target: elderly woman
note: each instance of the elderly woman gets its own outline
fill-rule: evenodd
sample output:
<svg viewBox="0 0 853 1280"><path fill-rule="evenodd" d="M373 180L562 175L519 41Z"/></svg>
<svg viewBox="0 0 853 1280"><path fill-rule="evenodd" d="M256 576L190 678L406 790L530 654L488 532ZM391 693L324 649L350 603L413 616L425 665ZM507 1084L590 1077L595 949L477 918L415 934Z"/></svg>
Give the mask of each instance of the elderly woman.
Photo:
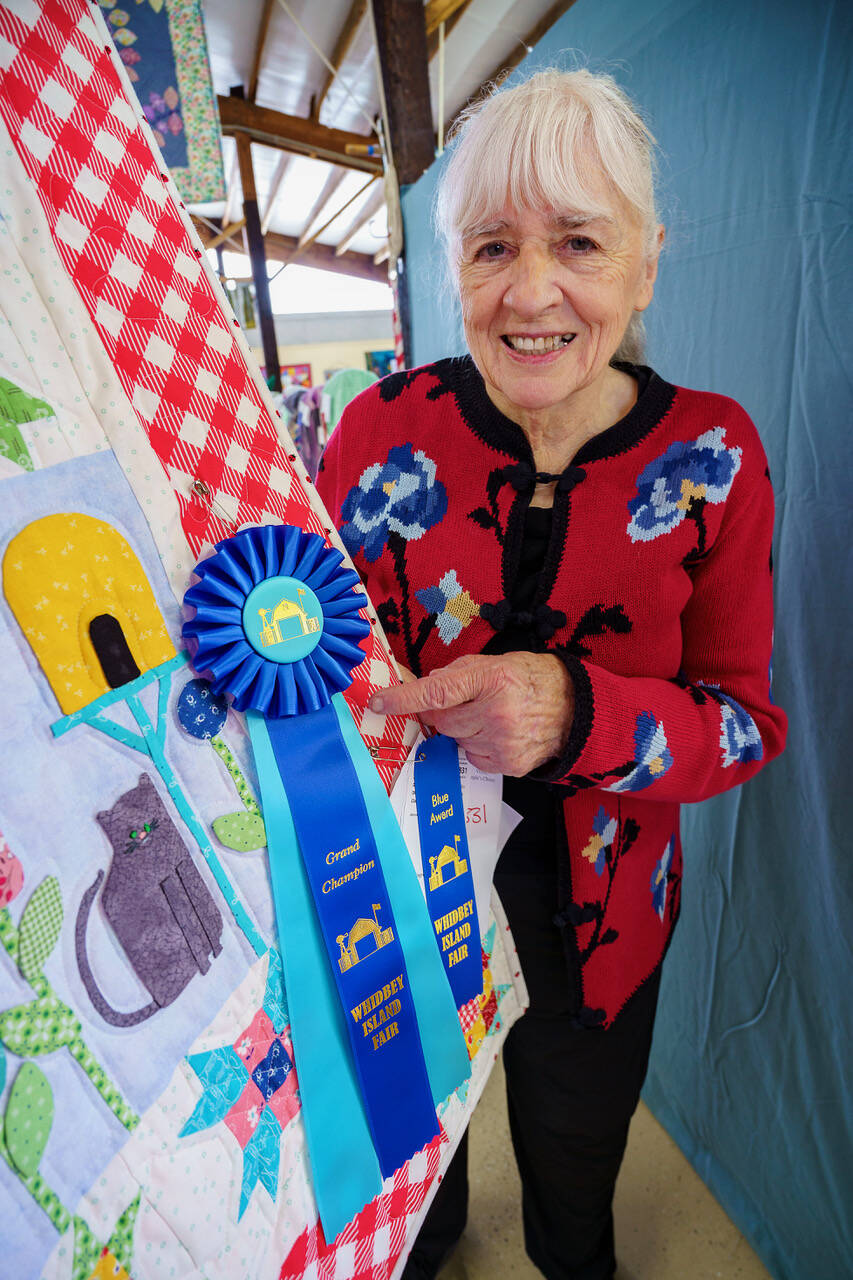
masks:
<svg viewBox="0 0 853 1280"><path fill-rule="evenodd" d="M674 387L641 363L641 314L651 301L663 236L654 207L650 133L623 93L607 76L549 71L494 96L468 114L441 182L436 212L460 295L469 355L389 376L350 405L327 448L318 485L376 605L396 656L419 679L375 696L372 708L387 714L413 712L459 742L475 765L505 774L504 796L524 818L501 855L494 881L508 915L530 996L529 1012L511 1029L504 1052L511 1131L522 1182L526 1247L533 1262L553 1280L602 1280L615 1274L611 1197L648 1059L662 961L678 916L681 874L679 803L701 800L744 781L782 750L787 722L770 698L772 492L762 445L745 411L724 396ZM467 1196L464 1142L415 1246L406 1276L433 1276L464 1226Z"/></svg>

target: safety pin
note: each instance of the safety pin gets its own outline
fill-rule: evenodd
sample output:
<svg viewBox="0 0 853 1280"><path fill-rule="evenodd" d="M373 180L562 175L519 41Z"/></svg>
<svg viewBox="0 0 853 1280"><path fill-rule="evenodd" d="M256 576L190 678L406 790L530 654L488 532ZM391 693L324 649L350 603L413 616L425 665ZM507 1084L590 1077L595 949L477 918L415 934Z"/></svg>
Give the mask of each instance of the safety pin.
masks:
<svg viewBox="0 0 853 1280"><path fill-rule="evenodd" d="M401 745L396 747L388 746L379 746L365 743L369 752L373 758L380 759L393 759L404 758L408 753L408 748Z"/></svg>
<svg viewBox="0 0 853 1280"><path fill-rule="evenodd" d="M201 478L196 478L192 483L191 488L192 492L205 501L211 511L228 527L237 528L239 524L214 500L210 487Z"/></svg>

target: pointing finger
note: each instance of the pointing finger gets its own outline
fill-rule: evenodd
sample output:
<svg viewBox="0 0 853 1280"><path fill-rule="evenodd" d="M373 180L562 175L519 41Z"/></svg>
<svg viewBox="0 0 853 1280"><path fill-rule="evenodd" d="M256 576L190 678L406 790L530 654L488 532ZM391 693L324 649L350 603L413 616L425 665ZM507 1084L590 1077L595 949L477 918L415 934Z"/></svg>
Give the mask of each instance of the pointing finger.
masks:
<svg viewBox="0 0 853 1280"><path fill-rule="evenodd" d="M457 668L455 664L436 670L426 677L392 688L383 689L369 700L369 709L385 715L418 714L455 707L472 700L480 692L482 681L476 676L476 666L460 663Z"/></svg>

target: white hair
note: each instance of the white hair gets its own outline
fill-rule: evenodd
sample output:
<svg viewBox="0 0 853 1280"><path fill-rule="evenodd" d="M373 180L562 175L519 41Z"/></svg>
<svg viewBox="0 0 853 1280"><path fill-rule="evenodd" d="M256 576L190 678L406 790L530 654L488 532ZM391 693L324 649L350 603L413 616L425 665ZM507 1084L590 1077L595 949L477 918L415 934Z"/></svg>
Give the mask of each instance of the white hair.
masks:
<svg viewBox="0 0 853 1280"><path fill-rule="evenodd" d="M654 188L654 137L628 97L610 76L581 69L567 72L551 69L537 73L512 89L498 89L463 112L454 132L452 154L439 181L435 204L435 224L445 244L449 269L456 280L464 238L491 223L507 203L516 208L534 210L580 210L592 214L603 212L593 193L602 178L627 201L641 224L648 254L655 250L658 224ZM644 330L639 312L634 314L614 359L641 360Z"/></svg>

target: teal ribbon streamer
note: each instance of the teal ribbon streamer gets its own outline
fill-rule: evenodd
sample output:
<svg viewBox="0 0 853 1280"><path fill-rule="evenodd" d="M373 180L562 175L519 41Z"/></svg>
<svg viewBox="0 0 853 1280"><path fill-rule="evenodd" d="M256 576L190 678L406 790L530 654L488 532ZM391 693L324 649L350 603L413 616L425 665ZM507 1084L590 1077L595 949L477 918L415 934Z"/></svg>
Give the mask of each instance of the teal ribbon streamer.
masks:
<svg viewBox="0 0 853 1280"><path fill-rule="evenodd" d="M264 716L251 710L246 716L256 764L268 842L269 864L291 1022L301 1033L294 1037L294 1051L315 1194L326 1240L331 1241L356 1214L381 1191L382 1181L360 1090L352 1062L344 1016L321 935L288 801L278 770Z"/></svg>

